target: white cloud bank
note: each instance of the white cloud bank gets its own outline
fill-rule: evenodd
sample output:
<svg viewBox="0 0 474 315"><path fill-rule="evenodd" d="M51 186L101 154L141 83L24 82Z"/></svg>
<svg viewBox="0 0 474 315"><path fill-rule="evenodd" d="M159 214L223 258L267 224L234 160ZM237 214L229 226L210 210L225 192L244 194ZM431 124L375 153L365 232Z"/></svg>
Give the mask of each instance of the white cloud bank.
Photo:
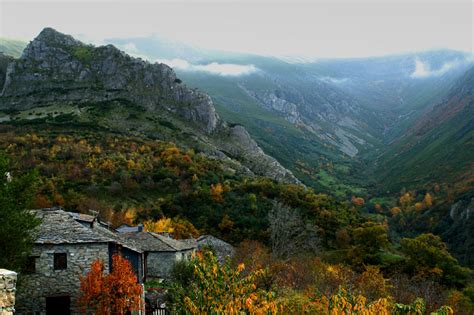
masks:
<svg viewBox="0 0 474 315"><path fill-rule="evenodd" d="M166 64L172 68L184 71L188 71L203 72L216 75L225 76L239 76L251 74L256 72L259 70L253 65L225 64L214 62L207 64L199 65L192 64L185 60L181 59L159 59L155 61Z"/></svg>
<svg viewBox="0 0 474 315"><path fill-rule="evenodd" d="M454 60L444 63L439 69L432 70L429 64L419 59L415 59L415 69L410 76L413 78L423 78L439 76L443 75L454 68L455 68L467 61L456 60L458 59Z"/></svg>

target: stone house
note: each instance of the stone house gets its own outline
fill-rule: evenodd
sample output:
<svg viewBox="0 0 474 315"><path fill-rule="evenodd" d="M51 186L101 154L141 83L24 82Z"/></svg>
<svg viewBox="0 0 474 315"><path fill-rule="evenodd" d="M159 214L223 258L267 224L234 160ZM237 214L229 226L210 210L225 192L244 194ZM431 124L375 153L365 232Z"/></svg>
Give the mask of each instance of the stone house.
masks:
<svg viewBox="0 0 474 315"><path fill-rule="evenodd" d="M138 244L144 253L145 259L146 278L168 278L175 263L184 259L189 259L196 250L197 248L197 243L195 239L180 240L172 239L169 235L150 232L128 232L123 234L129 239Z"/></svg>
<svg viewBox="0 0 474 315"><path fill-rule="evenodd" d="M232 245L222 240L211 235L202 235L197 239L198 249L201 250L207 247L213 250L214 254L215 254L218 261L222 264L228 257L232 258L235 252L235 251Z"/></svg>
<svg viewBox="0 0 474 315"><path fill-rule="evenodd" d="M104 262L106 270L110 271L112 255L119 252L130 261L136 273L139 282L144 281L144 266L143 251L135 244L110 228L93 216L67 212L59 208L32 210L42 221L37 231L36 239L25 272L21 274L17 294L16 314L48 315L53 314L80 314L76 302L80 289L80 277L90 271L90 267L93 261L100 259Z"/></svg>

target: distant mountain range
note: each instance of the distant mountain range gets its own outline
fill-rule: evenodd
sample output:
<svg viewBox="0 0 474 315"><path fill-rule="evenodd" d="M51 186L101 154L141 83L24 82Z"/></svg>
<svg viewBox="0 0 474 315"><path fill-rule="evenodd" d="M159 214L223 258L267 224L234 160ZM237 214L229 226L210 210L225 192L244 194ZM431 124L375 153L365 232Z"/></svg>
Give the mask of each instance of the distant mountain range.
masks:
<svg viewBox="0 0 474 315"><path fill-rule="evenodd" d="M410 168L411 173L398 166L412 163L401 144L413 133L413 126L418 126L426 120L426 115L451 94L466 78L462 76L473 64L473 56L467 53L448 50L442 50L367 58L343 59L328 59L304 61L207 50L154 36L142 38L108 39L109 42L135 56L168 63L186 84L196 87L209 94L220 117L231 123L244 126L262 149L294 174L306 184L341 197L353 194L363 194L377 181L382 184L391 183L388 188L413 187L419 184L422 169ZM465 172L469 165L463 164L451 172L453 179L459 173ZM419 152L418 145L409 152ZM432 178L443 178L441 172ZM452 144L445 143L443 148L449 148ZM138 93L133 101L140 98ZM468 156L465 161L473 160Z"/></svg>

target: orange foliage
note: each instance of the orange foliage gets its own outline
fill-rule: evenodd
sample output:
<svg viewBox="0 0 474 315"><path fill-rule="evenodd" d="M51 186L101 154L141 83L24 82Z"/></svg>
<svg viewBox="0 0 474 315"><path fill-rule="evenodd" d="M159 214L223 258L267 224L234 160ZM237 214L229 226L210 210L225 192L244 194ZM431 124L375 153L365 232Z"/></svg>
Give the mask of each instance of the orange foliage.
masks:
<svg viewBox="0 0 474 315"><path fill-rule="evenodd" d="M50 200L45 196L41 194L38 194L34 199L33 203L33 207L36 208L48 208L52 206L52 204Z"/></svg>
<svg viewBox="0 0 474 315"><path fill-rule="evenodd" d="M358 197L352 196L352 199L351 200L353 204L357 206L361 206L364 205L365 201L362 197Z"/></svg>
<svg viewBox="0 0 474 315"><path fill-rule="evenodd" d="M124 315L131 311L137 311L142 310L142 286L138 284L136 276L129 261L122 257L121 255L115 254L112 260L112 272L107 275L104 272L104 263L98 259L92 263L90 272L84 277L80 277L80 295L78 299L78 304L81 308L83 313L91 311L96 315Z"/></svg>
<svg viewBox="0 0 474 315"><path fill-rule="evenodd" d="M390 212L391 212L392 217L393 216L396 216L400 214L401 213L401 209L398 207L393 207Z"/></svg>
<svg viewBox="0 0 474 315"><path fill-rule="evenodd" d="M422 202L419 202L415 203L415 209L418 211L420 211L424 209L424 204Z"/></svg>

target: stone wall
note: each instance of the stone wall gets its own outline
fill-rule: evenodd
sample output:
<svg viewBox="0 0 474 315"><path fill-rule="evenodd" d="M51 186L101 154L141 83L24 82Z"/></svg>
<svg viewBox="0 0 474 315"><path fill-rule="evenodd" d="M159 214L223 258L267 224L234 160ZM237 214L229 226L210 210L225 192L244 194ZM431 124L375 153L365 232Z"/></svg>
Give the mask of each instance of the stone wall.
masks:
<svg viewBox="0 0 474 315"><path fill-rule="evenodd" d="M11 315L14 313L16 284L17 279L17 275L15 272L4 269L0 269L0 315Z"/></svg>
<svg viewBox="0 0 474 315"><path fill-rule="evenodd" d="M30 256L36 257L36 272L32 274L20 275L20 282L18 288L16 309L18 314L27 314L31 312L42 315L46 313L46 297L55 296L71 296L71 314L80 314L76 302L80 287L80 277L90 271L90 267L93 261L97 259L102 259L105 265L105 270L109 270L108 243L87 243L85 244L38 245L35 245ZM67 269L63 270L54 270L53 265L54 257L54 253L67 253Z"/></svg>
<svg viewBox="0 0 474 315"><path fill-rule="evenodd" d="M147 272L146 276L149 278L168 278L175 263L183 259L187 259L192 255L193 250L185 250L187 251L169 252L149 252L147 256Z"/></svg>

